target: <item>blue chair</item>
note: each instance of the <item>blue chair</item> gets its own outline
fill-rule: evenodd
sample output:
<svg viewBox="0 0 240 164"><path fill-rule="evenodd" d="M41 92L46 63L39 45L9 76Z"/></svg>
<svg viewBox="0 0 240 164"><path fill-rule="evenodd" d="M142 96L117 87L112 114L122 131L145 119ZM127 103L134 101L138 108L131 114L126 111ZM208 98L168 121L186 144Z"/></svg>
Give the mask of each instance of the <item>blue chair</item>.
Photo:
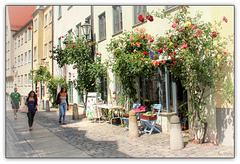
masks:
<svg viewBox="0 0 240 164"><path fill-rule="evenodd" d="M144 123L146 126L143 132L143 134L148 132L149 134L150 135L151 135L153 131L157 131L157 132L161 133L161 131L155 127L156 123L162 108L162 104L154 104L152 114L153 114L155 110L159 111L157 113L157 118L154 120L148 120L140 119L140 121ZM151 130L146 130L149 128Z"/></svg>
<svg viewBox="0 0 240 164"><path fill-rule="evenodd" d="M129 127L129 118L125 117L124 117L121 119L127 123L126 127L124 131L126 131ZM133 104L133 106L132 110L135 108L137 108L142 105L140 104Z"/></svg>

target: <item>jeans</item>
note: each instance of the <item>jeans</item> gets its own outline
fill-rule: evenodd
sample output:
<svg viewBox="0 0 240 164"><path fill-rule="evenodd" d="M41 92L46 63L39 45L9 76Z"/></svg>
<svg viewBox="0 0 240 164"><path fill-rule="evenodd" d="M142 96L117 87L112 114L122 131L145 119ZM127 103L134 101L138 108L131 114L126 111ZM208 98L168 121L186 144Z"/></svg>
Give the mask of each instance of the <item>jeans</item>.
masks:
<svg viewBox="0 0 240 164"><path fill-rule="evenodd" d="M28 121L29 127L32 127L34 119L35 114L36 112L29 111L27 114L28 118Z"/></svg>
<svg viewBox="0 0 240 164"><path fill-rule="evenodd" d="M60 114L59 112L60 117L59 115L59 119L60 121L63 116L63 123L65 123L65 114L67 110L67 104L65 103L63 103L59 105L59 110Z"/></svg>

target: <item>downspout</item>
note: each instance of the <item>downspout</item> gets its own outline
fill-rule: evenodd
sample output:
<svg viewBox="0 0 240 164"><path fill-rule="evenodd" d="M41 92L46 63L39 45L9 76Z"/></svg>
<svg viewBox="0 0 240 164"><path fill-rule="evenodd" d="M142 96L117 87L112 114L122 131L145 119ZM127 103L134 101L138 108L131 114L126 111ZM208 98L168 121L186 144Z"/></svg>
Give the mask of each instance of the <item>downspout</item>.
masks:
<svg viewBox="0 0 240 164"><path fill-rule="evenodd" d="M53 50L53 45L54 45L54 6L52 6L52 50ZM54 76L54 61L52 57L52 76ZM53 52L52 52L53 53ZM53 55L53 54L52 55Z"/></svg>

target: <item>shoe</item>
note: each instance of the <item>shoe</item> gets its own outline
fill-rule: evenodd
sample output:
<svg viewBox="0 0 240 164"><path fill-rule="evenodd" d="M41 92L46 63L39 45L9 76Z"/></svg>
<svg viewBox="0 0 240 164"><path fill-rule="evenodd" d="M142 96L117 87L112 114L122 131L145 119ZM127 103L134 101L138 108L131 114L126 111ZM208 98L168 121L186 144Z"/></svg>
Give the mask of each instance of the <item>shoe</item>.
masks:
<svg viewBox="0 0 240 164"><path fill-rule="evenodd" d="M30 127L29 130L30 131L34 128Z"/></svg>
<svg viewBox="0 0 240 164"><path fill-rule="evenodd" d="M61 120L59 120L60 125L61 124Z"/></svg>
<svg viewBox="0 0 240 164"><path fill-rule="evenodd" d="M14 119L17 119L17 116L14 116Z"/></svg>
<svg viewBox="0 0 240 164"><path fill-rule="evenodd" d="M66 125L68 123L64 122L63 125Z"/></svg>

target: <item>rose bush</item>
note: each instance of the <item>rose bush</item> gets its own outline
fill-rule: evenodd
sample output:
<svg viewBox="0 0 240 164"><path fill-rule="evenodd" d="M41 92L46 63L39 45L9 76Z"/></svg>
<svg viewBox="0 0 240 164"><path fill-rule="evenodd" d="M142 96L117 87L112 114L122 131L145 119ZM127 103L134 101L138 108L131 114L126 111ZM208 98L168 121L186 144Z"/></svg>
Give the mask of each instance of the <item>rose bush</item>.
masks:
<svg viewBox="0 0 240 164"><path fill-rule="evenodd" d="M206 114L205 116L206 106L206 99L209 98L209 90L215 91L216 80L224 80L225 74L221 71L222 65L227 64L227 60L229 53L225 52L224 46L228 43L226 41L220 42L223 40L220 36L217 28L220 28L222 21L214 25L210 23L205 23L201 21L201 14L199 13L194 17L192 18L188 16L190 13L187 6L182 6L174 15L166 14L165 11L153 13L156 16L163 19L168 18L172 28L167 31L166 36L155 38L155 45L152 51L157 52L159 57L156 61L159 61L159 65L153 62L154 66L163 66L167 66L170 73L180 80L182 85L189 94L191 108L189 111L188 116L191 118L192 124L191 128L193 137L203 143L207 127ZM200 136L194 135L199 126L203 130ZM227 23L225 16L222 20ZM160 61L164 58L166 61L162 62Z"/></svg>

